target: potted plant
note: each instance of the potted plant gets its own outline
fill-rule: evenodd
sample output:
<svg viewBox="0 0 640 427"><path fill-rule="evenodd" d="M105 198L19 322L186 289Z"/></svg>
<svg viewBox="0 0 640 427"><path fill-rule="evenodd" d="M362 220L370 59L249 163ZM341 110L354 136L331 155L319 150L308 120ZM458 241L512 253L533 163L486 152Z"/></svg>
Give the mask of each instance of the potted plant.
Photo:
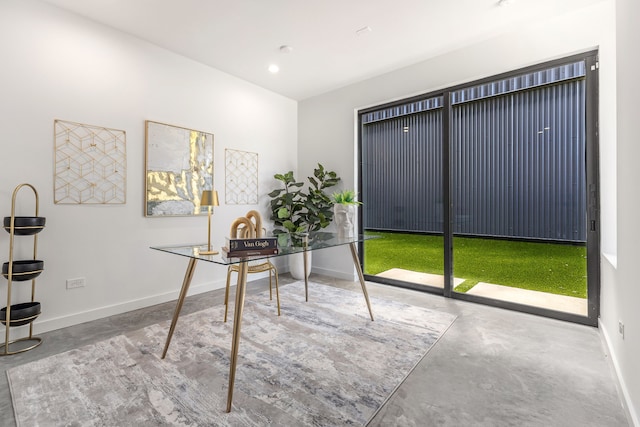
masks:
<svg viewBox="0 0 640 427"><path fill-rule="evenodd" d="M333 206L337 232L338 236L343 237L352 237L354 233L355 215L356 207L362 203L356 200L356 193L352 190L343 190L343 191L333 193L332 197L334 204Z"/></svg>
<svg viewBox="0 0 640 427"><path fill-rule="evenodd" d="M326 189L336 185L340 179L335 172L326 170L323 165L319 164L314 170L313 177L308 177L309 185L306 193L303 188L305 183L296 181L292 171L282 174L275 174L274 178L281 182L281 187L274 190L268 194L270 198L271 218L275 225L274 234L278 236L278 244L285 246L290 240L293 245L301 244L305 234L314 231L320 230L328 226L333 221L333 200L325 193ZM289 257L291 275L298 279L303 278L304 274L298 272L303 270L303 260L301 255L297 257ZM309 267L311 252L306 252L308 260Z"/></svg>

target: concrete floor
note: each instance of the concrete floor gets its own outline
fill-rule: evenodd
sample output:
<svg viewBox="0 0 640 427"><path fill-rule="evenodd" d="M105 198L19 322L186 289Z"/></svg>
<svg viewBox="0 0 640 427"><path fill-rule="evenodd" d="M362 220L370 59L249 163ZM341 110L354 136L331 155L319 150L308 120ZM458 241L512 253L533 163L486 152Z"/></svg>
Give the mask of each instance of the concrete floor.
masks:
<svg viewBox="0 0 640 427"><path fill-rule="evenodd" d="M372 420L370 426L563 426L629 426L613 373L598 330L594 328L408 290L370 283L368 289L371 296L391 299L456 314L458 318ZM174 303L167 303L43 334L44 342L40 347L22 354L0 358L1 371L131 330L138 329L172 317ZM188 298L182 313L192 312L223 302L224 289ZM0 426L15 426L6 376L0 375ZM359 291L359 284L313 275L311 280ZM248 293L260 292L267 287L267 279L262 279L248 284ZM289 275L283 275L280 283L291 283Z"/></svg>

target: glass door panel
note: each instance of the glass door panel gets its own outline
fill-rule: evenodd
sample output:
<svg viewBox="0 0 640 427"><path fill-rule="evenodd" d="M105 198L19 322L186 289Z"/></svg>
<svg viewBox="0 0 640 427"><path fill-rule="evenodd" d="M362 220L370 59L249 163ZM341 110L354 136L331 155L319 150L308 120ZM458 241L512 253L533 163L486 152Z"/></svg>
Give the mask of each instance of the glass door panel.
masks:
<svg viewBox="0 0 640 427"><path fill-rule="evenodd" d="M452 169L454 292L584 316L587 316L586 210L585 129L585 78L576 78L509 93L486 94L473 99L454 102L451 108L451 165Z"/></svg>
<svg viewBox="0 0 640 427"><path fill-rule="evenodd" d="M365 242L364 271L367 276L373 276L377 281L417 288L429 288L441 293L444 286L443 254L442 145L442 96L385 109L363 115L361 128L362 178L362 219L365 232L384 236L384 238Z"/></svg>

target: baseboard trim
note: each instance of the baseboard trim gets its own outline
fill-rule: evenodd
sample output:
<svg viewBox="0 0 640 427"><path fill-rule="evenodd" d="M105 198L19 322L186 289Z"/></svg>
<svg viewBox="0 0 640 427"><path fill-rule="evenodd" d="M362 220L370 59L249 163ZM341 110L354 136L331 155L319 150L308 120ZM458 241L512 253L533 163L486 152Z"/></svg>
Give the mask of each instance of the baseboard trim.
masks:
<svg viewBox="0 0 640 427"><path fill-rule="evenodd" d="M63 328L72 326L139 309L175 300L178 298L179 288L171 291L146 297L101 307L89 310L34 322L34 334L40 334ZM206 292L224 288L226 284L226 278L219 280L197 284L190 287L188 295L195 295ZM265 273L253 274L248 278L248 282L260 279L269 275Z"/></svg>
<svg viewBox="0 0 640 427"><path fill-rule="evenodd" d="M616 384L619 390L622 395L623 401L621 402L630 425L636 427L640 427L640 421L631 400L624 378L621 374L620 367L614 352L612 351L612 347L610 337L606 330L603 326L601 321L599 318L599 330L603 344L608 354L611 366L615 374Z"/></svg>
<svg viewBox="0 0 640 427"><path fill-rule="evenodd" d="M313 266L311 272L326 276L332 277L344 280L351 281L357 281L359 280L355 271L351 274L341 271L324 268Z"/></svg>

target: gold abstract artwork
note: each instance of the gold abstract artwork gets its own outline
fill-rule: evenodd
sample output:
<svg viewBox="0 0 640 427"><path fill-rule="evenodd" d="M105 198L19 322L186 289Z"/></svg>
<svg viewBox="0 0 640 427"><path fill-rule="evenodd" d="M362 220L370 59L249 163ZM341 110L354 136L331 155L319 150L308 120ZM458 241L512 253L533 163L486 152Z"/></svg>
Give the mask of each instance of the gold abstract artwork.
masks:
<svg viewBox="0 0 640 427"><path fill-rule="evenodd" d="M126 135L125 131L59 120L54 120L54 204L126 204Z"/></svg>
<svg viewBox="0 0 640 427"><path fill-rule="evenodd" d="M227 149L225 149L225 203L241 205L258 203L258 154L256 153Z"/></svg>
<svg viewBox="0 0 640 427"><path fill-rule="evenodd" d="M145 132L146 140L145 216L177 216L198 215L207 211L200 209L200 198L203 190L213 190L213 134L146 120Z"/></svg>

